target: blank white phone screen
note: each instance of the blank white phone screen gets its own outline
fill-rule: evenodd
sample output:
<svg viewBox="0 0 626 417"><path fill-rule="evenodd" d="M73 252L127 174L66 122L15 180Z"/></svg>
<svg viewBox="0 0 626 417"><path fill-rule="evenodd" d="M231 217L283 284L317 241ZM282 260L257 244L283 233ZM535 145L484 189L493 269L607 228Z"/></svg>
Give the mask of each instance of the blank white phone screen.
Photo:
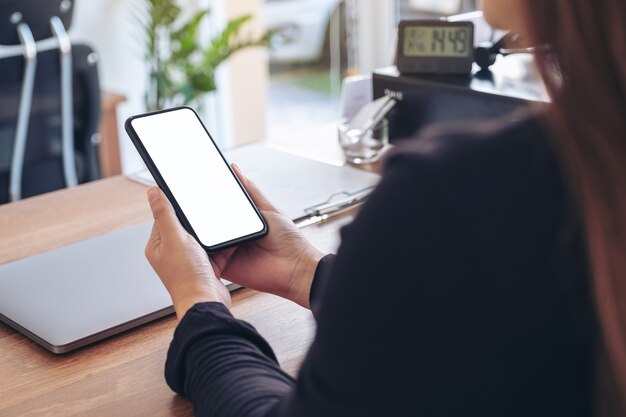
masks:
<svg viewBox="0 0 626 417"><path fill-rule="evenodd" d="M131 120L132 126L154 163L202 244L210 247L261 232L264 226L261 220L201 124L195 113L189 109L180 109Z"/></svg>

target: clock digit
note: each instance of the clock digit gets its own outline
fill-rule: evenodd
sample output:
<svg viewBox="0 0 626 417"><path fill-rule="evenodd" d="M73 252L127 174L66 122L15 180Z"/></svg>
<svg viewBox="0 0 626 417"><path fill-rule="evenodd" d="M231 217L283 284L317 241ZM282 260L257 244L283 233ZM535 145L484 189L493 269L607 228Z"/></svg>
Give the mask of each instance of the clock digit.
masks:
<svg viewBox="0 0 626 417"><path fill-rule="evenodd" d="M460 44L460 48L457 50L455 46L455 51L459 53L460 54L466 54L468 51L469 46L468 43L468 33L466 29L461 29L457 30L457 36L456 36Z"/></svg>
<svg viewBox="0 0 626 417"><path fill-rule="evenodd" d="M452 47L454 52L458 54L459 44L458 46L459 41L458 36L458 30L449 30L448 33L448 40Z"/></svg>
<svg viewBox="0 0 626 417"><path fill-rule="evenodd" d="M439 30L435 29L433 32L433 39L431 49L433 53L437 53L437 51L438 47L441 53L445 52L445 30Z"/></svg>

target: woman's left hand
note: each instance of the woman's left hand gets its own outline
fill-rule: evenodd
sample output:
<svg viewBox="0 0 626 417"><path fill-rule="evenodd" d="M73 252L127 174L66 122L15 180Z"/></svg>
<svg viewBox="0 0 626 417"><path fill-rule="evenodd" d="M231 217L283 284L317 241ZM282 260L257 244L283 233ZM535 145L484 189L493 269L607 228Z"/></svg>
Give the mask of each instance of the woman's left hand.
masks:
<svg viewBox="0 0 626 417"><path fill-rule="evenodd" d="M155 271L162 281L170 295L179 321L183 318L186 312L198 302L220 302L230 308L231 298L228 290L216 275L209 257L205 251L187 231L181 225L172 206L161 190L155 186L148 190L148 199L153 213L154 221L152 233L145 249L146 256Z"/></svg>

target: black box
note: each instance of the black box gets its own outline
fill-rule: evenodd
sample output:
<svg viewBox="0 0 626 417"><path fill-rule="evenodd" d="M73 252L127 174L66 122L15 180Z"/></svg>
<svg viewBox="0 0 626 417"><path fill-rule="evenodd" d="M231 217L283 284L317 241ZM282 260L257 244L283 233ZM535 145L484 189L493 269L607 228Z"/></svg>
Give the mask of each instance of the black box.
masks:
<svg viewBox="0 0 626 417"><path fill-rule="evenodd" d="M520 66L511 65L511 57L507 57L507 65L494 66L493 70L487 73L476 71L470 76L423 76L401 75L395 67L388 67L373 72L373 88L374 100L388 94L399 100L388 116L391 143L415 136L418 131L431 124L442 122L461 122L471 120L500 118L510 115L520 108L531 106L545 106L549 101L543 85L538 76L520 73Z"/></svg>

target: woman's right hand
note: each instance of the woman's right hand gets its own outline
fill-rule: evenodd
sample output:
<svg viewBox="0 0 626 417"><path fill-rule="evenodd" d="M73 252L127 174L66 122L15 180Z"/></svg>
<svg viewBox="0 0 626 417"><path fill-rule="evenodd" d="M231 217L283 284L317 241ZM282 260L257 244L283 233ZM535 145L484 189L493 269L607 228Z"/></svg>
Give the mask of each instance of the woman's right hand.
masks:
<svg viewBox="0 0 626 417"><path fill-rule="evenodd" d="M302 234L291 219L271 204L254 183L246 177L234 163L233 169L267 222L269 230L267 235L263 238L211 256L212 262L217 275L245 287L278 295L291 300L309 309L309 295L315 271L320 260L324 255L311 244Z"/></svg>

